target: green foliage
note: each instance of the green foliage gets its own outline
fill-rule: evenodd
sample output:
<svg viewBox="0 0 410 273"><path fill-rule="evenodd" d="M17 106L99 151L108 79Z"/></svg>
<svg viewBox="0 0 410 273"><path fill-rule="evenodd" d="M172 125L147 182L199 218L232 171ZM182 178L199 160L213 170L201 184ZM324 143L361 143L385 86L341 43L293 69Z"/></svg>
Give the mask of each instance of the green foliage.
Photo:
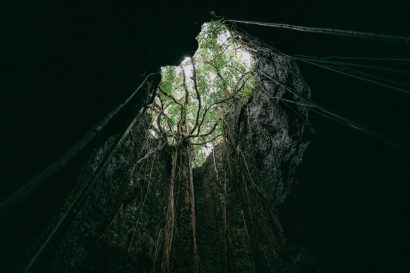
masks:
<svg viewBox="0 0 410 273"><path fill-rule="evenodd" d="M177 144L184 139L188 139L193 144L194 154L194 162L196 166L202 165L214 146L221 142L223 135L223 118L238 100L248 97L252 92L255 80L253 74L254 60L252 56L229 31L226 26L218 22L211 22L203 25L201 31L197 37L199 47L192 58L185 58L180 66L170 66L162 67L161 72L162 77L151 113L153 117L153 122L151 131L153 136L162 138L171 145Z"/></svg>

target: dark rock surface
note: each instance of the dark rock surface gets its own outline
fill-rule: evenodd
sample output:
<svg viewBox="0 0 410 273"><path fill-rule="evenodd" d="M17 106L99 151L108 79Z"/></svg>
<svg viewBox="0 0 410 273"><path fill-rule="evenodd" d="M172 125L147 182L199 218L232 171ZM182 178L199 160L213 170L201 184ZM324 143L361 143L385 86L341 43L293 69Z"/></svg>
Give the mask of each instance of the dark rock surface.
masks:
<svg viewBox="0 0 410 273"><path fill-rule="evenodd" d="M203 166L194 170L194 184L199 268L203 272L315 272L309 257L303 250L288 245L278 214L278 205L282 204L294 185L295 170L302 160L303 154L307 146L310 129L306 107L288 103L301 101L300 97L310 98L310 91L303 79L295 62L274 52L249 38L248 45L254 50L258 63L257 84L252 95L240 103L225 117L227 126L224 137L225 141L214 149ZM163 262L167 201L168 197L172 148L158 149L158 141L149 136L148 128L149 118L146 114L129 136L109 165L98 185L84 204L58 245L47 268L48 272L166 272ZM172 247L170 265L170 272L194 272L192 223L186 152L179 152L175 185L175 231ZM94 155L80 180L80 186L88 180L112 142L108 141ZM286 88L271 81L266 75L291 88L296 93L290 93Z"/></svg>
<svg viewBox="0 0 410 273"><path fill-rule="evenodd" d="M129 1L114 3L107 1L85 1L80 5L63 1L53 3L28 1L24 2L5 1L1 4L2 58L2 76L0 96L0 118L2 125L0 163L0 197L5 197L57 158L105 114L134 89L142 73L165 64L175 64L197 47L194 38L204 18L209 21L209 10L233 18L286 23L309 26L332 27L409 36L409 6L407 0L371 1L309 1L291 0L264 4L244 3L201 3L180 9L173 3L165 8L151 1L152 8L145 8L147 2ZM313 114L312 123L316 132L297 173L299 183L281 206L279 215L288 239L306 249L319 265L323 272L343 273L348 272L362 273L409 272L410 248L410 186L409 157L387 147L370 137ZM317 103L364 125L408 147L410 108L410 97L309 66L300 64L302 74L311 87L314 99ZM50 221L50 212L60 207L90 152L88 150L82 161L47 185L9 218L0 220L0 272L14 272L27 264L26 246L37 240L38 235ZM343 55L348 56L409 57L408 47L388 43L347 39L247 26L248 31L284 51L315 56ZM99 256L101 268L108 268L104 262L113 253ZM297 259L304 256L295 251L290 253Z"/></svg>

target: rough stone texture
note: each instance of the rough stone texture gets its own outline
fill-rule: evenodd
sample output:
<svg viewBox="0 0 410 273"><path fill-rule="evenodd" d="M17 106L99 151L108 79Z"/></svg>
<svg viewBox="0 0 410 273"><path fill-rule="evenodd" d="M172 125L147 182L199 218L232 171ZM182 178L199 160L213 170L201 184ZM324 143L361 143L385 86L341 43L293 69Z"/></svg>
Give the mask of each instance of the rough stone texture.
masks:
<svg viewBox="0 0 410 273"><path fill-rule="evenodd" d="M306 98L310 97L309 89L303 80L295 63L266 49L259 48L258 56L259 84L248 101L240 103L226 119L229 126L225 133L225 142L209 158L206 164L199 170L196 185L198 200L198 224L200 228L200 250L202 261L206 268L204 272L308 272L313 269L308 257L302 250L294 249L287 245L281 225L278 220L277 206L283 202L294 184L293 175L307 146L306 135L310 130L307 118L307 110L302 106L285 103L282 98L288 101L303 102L299 96ZM286 88L271 81L265 77L264 73L290 88L296 94L290 94Z"/></svg>
<svg viewBox="0 0 410 273"><path fill-rule="evenodd" d="M108 260L117 261L113 253L121 253L121 266L127 267L123 262L128 260L130 264L140 263L138 256L143 260L148 245L156 238L155 230L152 225L157 224L162 217L162 211L155 210L160 208L161 200L158 196L164 196L163 190L166 163L166 159L155 153L139 164L136 163L140 156L148 153L152 148L157 146L154 139L146 143L146 129L150 121L146 114L135 127L114 156L95 187L83 204L82 208L73 220L59 246L48 268L49 272L77 272L79 266L84 268L85 272L130 272L126 270L122 271L112 265L100 267L104 270L97 270L96 264L91 261L102 260L106 264ZM92 155L89 165L84 170L78 186L73 192L73 196L68 199L66 207L71 204L73 197L84 188L103 159L115 141L114 137ZM150 266L150 262L146 261L142 261ZM110 235L110 240L104 239ZM134 243L130 244L132 238ZM124 221L119 223L119 219ZM93 263L92 267L88 263Z"/></svg>
<svg viewBox="0 0 410 273"><path fill-rule="evenodd" d="M281 225L278 220L277 206L283 202L294 184L293 175L307 146L306 135L310 131L306 108L298 104L303 102L300 97L310 98L309 88L303 80L295 63L249 38L248 43L258 60L257 71L257 85L251 97L238 103L225 118L227 127L224 137L224 142L217 147L201 168L195 169L194 178L198 248L201 272L315 272L308 257L302 250L293 248L287 244ZM157 140L145 137L150 118L146 117L136 126L108 167L97 187L86 201L62 240L48 268L49 272L163 272L164 237L172 148L155 149L159 145ZM191 208L189 191L186 152L182 151L177 160L177 177L175 181L175 203L176 223L170 268L170 272L193 272ZM102 156L112 144L112 140L97 151L80 180L84 184L101 160ZM277 82L281 83L292 89L291 93ZM141 163L137 161L150 153ZM265 74L277 81L270 80Z"/></svg>

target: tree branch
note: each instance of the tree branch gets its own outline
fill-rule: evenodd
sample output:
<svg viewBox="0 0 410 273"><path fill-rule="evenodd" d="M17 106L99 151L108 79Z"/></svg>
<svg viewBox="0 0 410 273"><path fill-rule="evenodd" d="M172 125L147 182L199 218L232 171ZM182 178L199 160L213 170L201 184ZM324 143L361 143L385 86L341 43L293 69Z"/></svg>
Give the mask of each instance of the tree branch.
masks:
<svg viewBox="0 0 410 273"><path fill-rule="evenodd" d="M180 128L181 122L183 118L184 112L184 107L180 102L175 99L175 97L170 94L165 93L160 86L159 89L161 93L169 98L173 101L178 105L180 106L180 118L178 122L177 129L178 134L180 130ZM184 81L185 83L185 80Z"/></svg>
<svg viewBox="0 0 410 273"><path fill-rule="evenodd" d="M227 87L226 81L222 76L220 73L219 69L213 64L212 63L208 61L204 61L204 63L210 65L215 70L218 77L222 82L224 86L224 89L226 89L226 92L228 88Z"/></svg>
<svg viewBox="0 0 410 273"><path fill-rule="evenodd" d="M183 86L185 93L185 100L184 105L186 106L188 104L189 94L188 88L186 82L186 76L185 71L182 65L180 65L181 70L183 78Z"/></svg>
<svg viewBox="0 0 410 273"><path fill-rule="evenodd" d="M170 131L174 134L171 124L172 120L170 118L164 111L163 103L159 95L158 97L160 101L161 105L161 106L154 102L153 106L153 110L157 112L158 114L157 121L157 125L159 129L161 132L162 136L166 136L167 135L160 124L160 120L161 116L164 116L165 118Z"/></svg>
<svg viewBox="0 0 410 273"><path fill-rule="evenodd" d="M179 133L182 129L182 127L184 124L186 128L186 122L187 108L186 110L189 100L189 91L186 82L186 76L185 71L182 65L180 65L181 71L182 71L183 81L183 86L185 93L185 98L183 110L184 110L181 117L180 121L178 124L178 131Z"/></svg>
<svg viewBox="0 0 410 273"><path fill-rule="evenodd" d="M186 138L195 137L205 137L213 133L215 130L218 124L218 122L222 119L219 119L213 126L211 130L208 132L204 134L199 134L199 130L198 133L195 135L191 135L193 134L186 136Z"/></svg>
<svg viewBox="0 0 410 273"><path fill-rule="evenodd" d="M223 136L223 134L220 134L207 141L198 143L190 143L193 145L205 145L216 140L217 138Z"/></svg>
<svg viewBox="0 0 410 273"><path fill-rule="evenodd" d="M174 102L182 107L184 106L180 103L180 102L175 99L175 97L174 97L170 94L165 93L162 89L163 88L159 87L160 92L167 97L174 101Z"/></svg>
<svg viewBox="0 0 410 273"><path fill-rule="evenodd" d="M216 106L232 99L236 96L236 94L240 92L243 88L247 81L247 80L243 82L240 88L239 88L232 94L228 97L215 102L205 109L204 113L203 114L202 119L199 125L198 130L198 134L200 131L200 129L206 117L206 115L210 109ZM237 86L238 84L243 78L247 73L245 73L241 78L236 85Z"/></svg>
<svg viewBox="0 0 410 273"><path fill-rule="evenodd" d="M198 102L198 107L196 116L196 120L193 128L190 133L191 134L193 134L198 127L200 111L201 109L201 97L198 89L197 80L196 69L195 64L193 58L191 58L191 62L193 69L193 76L194 88L196 93L196 97Z"/></svg>

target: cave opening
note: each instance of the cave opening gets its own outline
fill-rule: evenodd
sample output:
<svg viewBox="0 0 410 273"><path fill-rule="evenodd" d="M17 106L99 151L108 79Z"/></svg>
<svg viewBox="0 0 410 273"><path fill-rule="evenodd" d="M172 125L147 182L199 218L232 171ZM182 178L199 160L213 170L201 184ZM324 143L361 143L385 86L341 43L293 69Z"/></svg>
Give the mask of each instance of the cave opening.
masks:
<svg viewBox="0 0 410 273"><path fill-rule="evenodd" d="M149 111L152 117L152 124L150 128L151 137L160 138L162 143L166 142L173 146L178 146L184 141L188 141L192 147L193 153L193 161L195 168L203 165L215 146L221 143L224 136L224 118L235 106L240 100L244 100L250 96L255 84L255 76L254 72L255 60L251 52L247 50L240 37L235 37L227 27L218 21L213 21L202 25L201 31L196 38L198 42L198 49L192 57L185 57L179 66L165 66L161 68L161 81L158 87L153 105Z"/></svg>
<svg viewBox="0 0 410 273"><path fill-rule="evenodd" d="M290 247L284 239L284 233L278 218L277 206L284 202L294 183L293 175L308 145L305 132L309 131L308 109L303 102L310 97L310 91L299 70L296 62L246 33L217 21L204 24L197 38L199 48L192 57L186 57L179 66L165 66L161 68L161 80L154 83L148 75L142 84L153 96L140 103L140 115L135 115L122 133L108 137L94 152L82 171L77 184L61 210L63 214L46 229L39 242L34 243L32 258L26 268L27 273L35 263L45 272L106 272L107 267L116 272L130 272L138 268L143 272L272 272L276 268L295 270L299 267L308 268L313 266L303 250ZM52 228L57 231L62 225L66 228L54 245L49 244L55 233L46 233ZM43 265L38 259L46 246L55 250Z"/></svg>
<svg viewBox="0 0 410 273"><path fill-rule="evenodd" d="M284 235L277 213L277 206L284 202L294 182L293 175L308 144L305 132L309 131L308 110L302 98L310 99L310 91L294 60L278 53L269 46L246 33L216 21L204 24L197 38L199 48L192 57L186 57L179 66L165 66L161 68L161 78L147 110L136 123L129 126L130 130L103 172L96 188L77 215L49 265L52 273L71 267L83 273L88 268L104 268L104 263L96 265L96 261L106 261L107 266L145 267L147 272L269 272L276 268L310 267L311 263L302 250L289 247L284 240ZM93 168L101 163L115 144L115 139L110 139L94 154L80 179L87 181L93 174ZM118 261L113 261L114 253L122 253Z"/></svg>
<svg viewBox="0 0 410 273"><path fill-rule="evenodd" d="M395 0L387 5L351 2L355 4L306 5L299 8L284 2L272 9L260 6L220 5L217 11L227 17L258 21L229 20L286 54L297 62L314 95L316 104L303 100L297 102L311 110L310 121L316 132L295 178L302 183L293 183L294 169L300 161L305 144L302 132L305 125L299 115L307 119L303 107L294 107L298 98L279 83L309 97L292 62L278 56L250 50L258 68L258 63L272 63L266 74L255 69L255 82L248 98L242 94L226 104L210 123L217 125L211 135L190 140L193 158L193 179L196 209L197 255L202 272L311 272L306 268L311 254L319 269L312 272L404 272L408 268L409 188L408 155L407 125L409 120L408 78L408 41L402 46L374 40L354 42L339 35L325 38L323 31L308 34L306 26L338 27L408 35L406 10ZM158 93L154 106L141 117L102 171L98 172L124 128L133 117L144 96L131 100L121 117L114 119L115 127L101 133L67 169L60 171L68 157L62 157L59 175L41 180L31 179L27 185L42 185L4 213L5 198L72 144L135 87L135 76L181 59L198 46L193 38L198 32L203 5L192 10L162 9L143 10L135 14L141 5L103 5L68 7L63 5L23 7L17 6L8 15L24 14L16 25L12 18L5 50L7 61L4 109L6 114L1 169L2 183L0 211L2 215L0 263L0 272L52 272L165 272L165 250L170 251L169 272L193 272L193 239L186 142L180 140L194 127L199 106L193 84L191 56L183 60L191 104L185 110L192 115L182 127L179 108L172 104L161 113L161 102L172 100L157 90L157 80L152 93ZM165 216L168 206L172 157L179 140L182 147L176 161L176 176L174 187L174 231ZM68 190L75 186L73 195L80 194L82 186L93 181L97 181L70 211L62 207L63 202L75 203ZM241 32L230 29L239 42L252 40ZM173 111L174 128L169 131L167 111ZM384 86L402 93L398 96L384 92ZM156 121L158 117L166 138L161 138ZM384 134L389 143L365 127ZM270 20L297 25L263 23ZM57 235L55 217L62 224ZM291 185L296 185L282 205ZM294 245L303 247L308 255L296 249ZM33 43L26 43L29 37L37 37ZM379 145L379 139L393 149ZM398 149L396 144L402 143L406 149ZM371 85L357 81L359 76ZM201 134L210 133L201 126ZM303 29L305 33L286 30ZM228 128L236 129L229 136ZM86 169L78 176L83 165Z"/></svg>

